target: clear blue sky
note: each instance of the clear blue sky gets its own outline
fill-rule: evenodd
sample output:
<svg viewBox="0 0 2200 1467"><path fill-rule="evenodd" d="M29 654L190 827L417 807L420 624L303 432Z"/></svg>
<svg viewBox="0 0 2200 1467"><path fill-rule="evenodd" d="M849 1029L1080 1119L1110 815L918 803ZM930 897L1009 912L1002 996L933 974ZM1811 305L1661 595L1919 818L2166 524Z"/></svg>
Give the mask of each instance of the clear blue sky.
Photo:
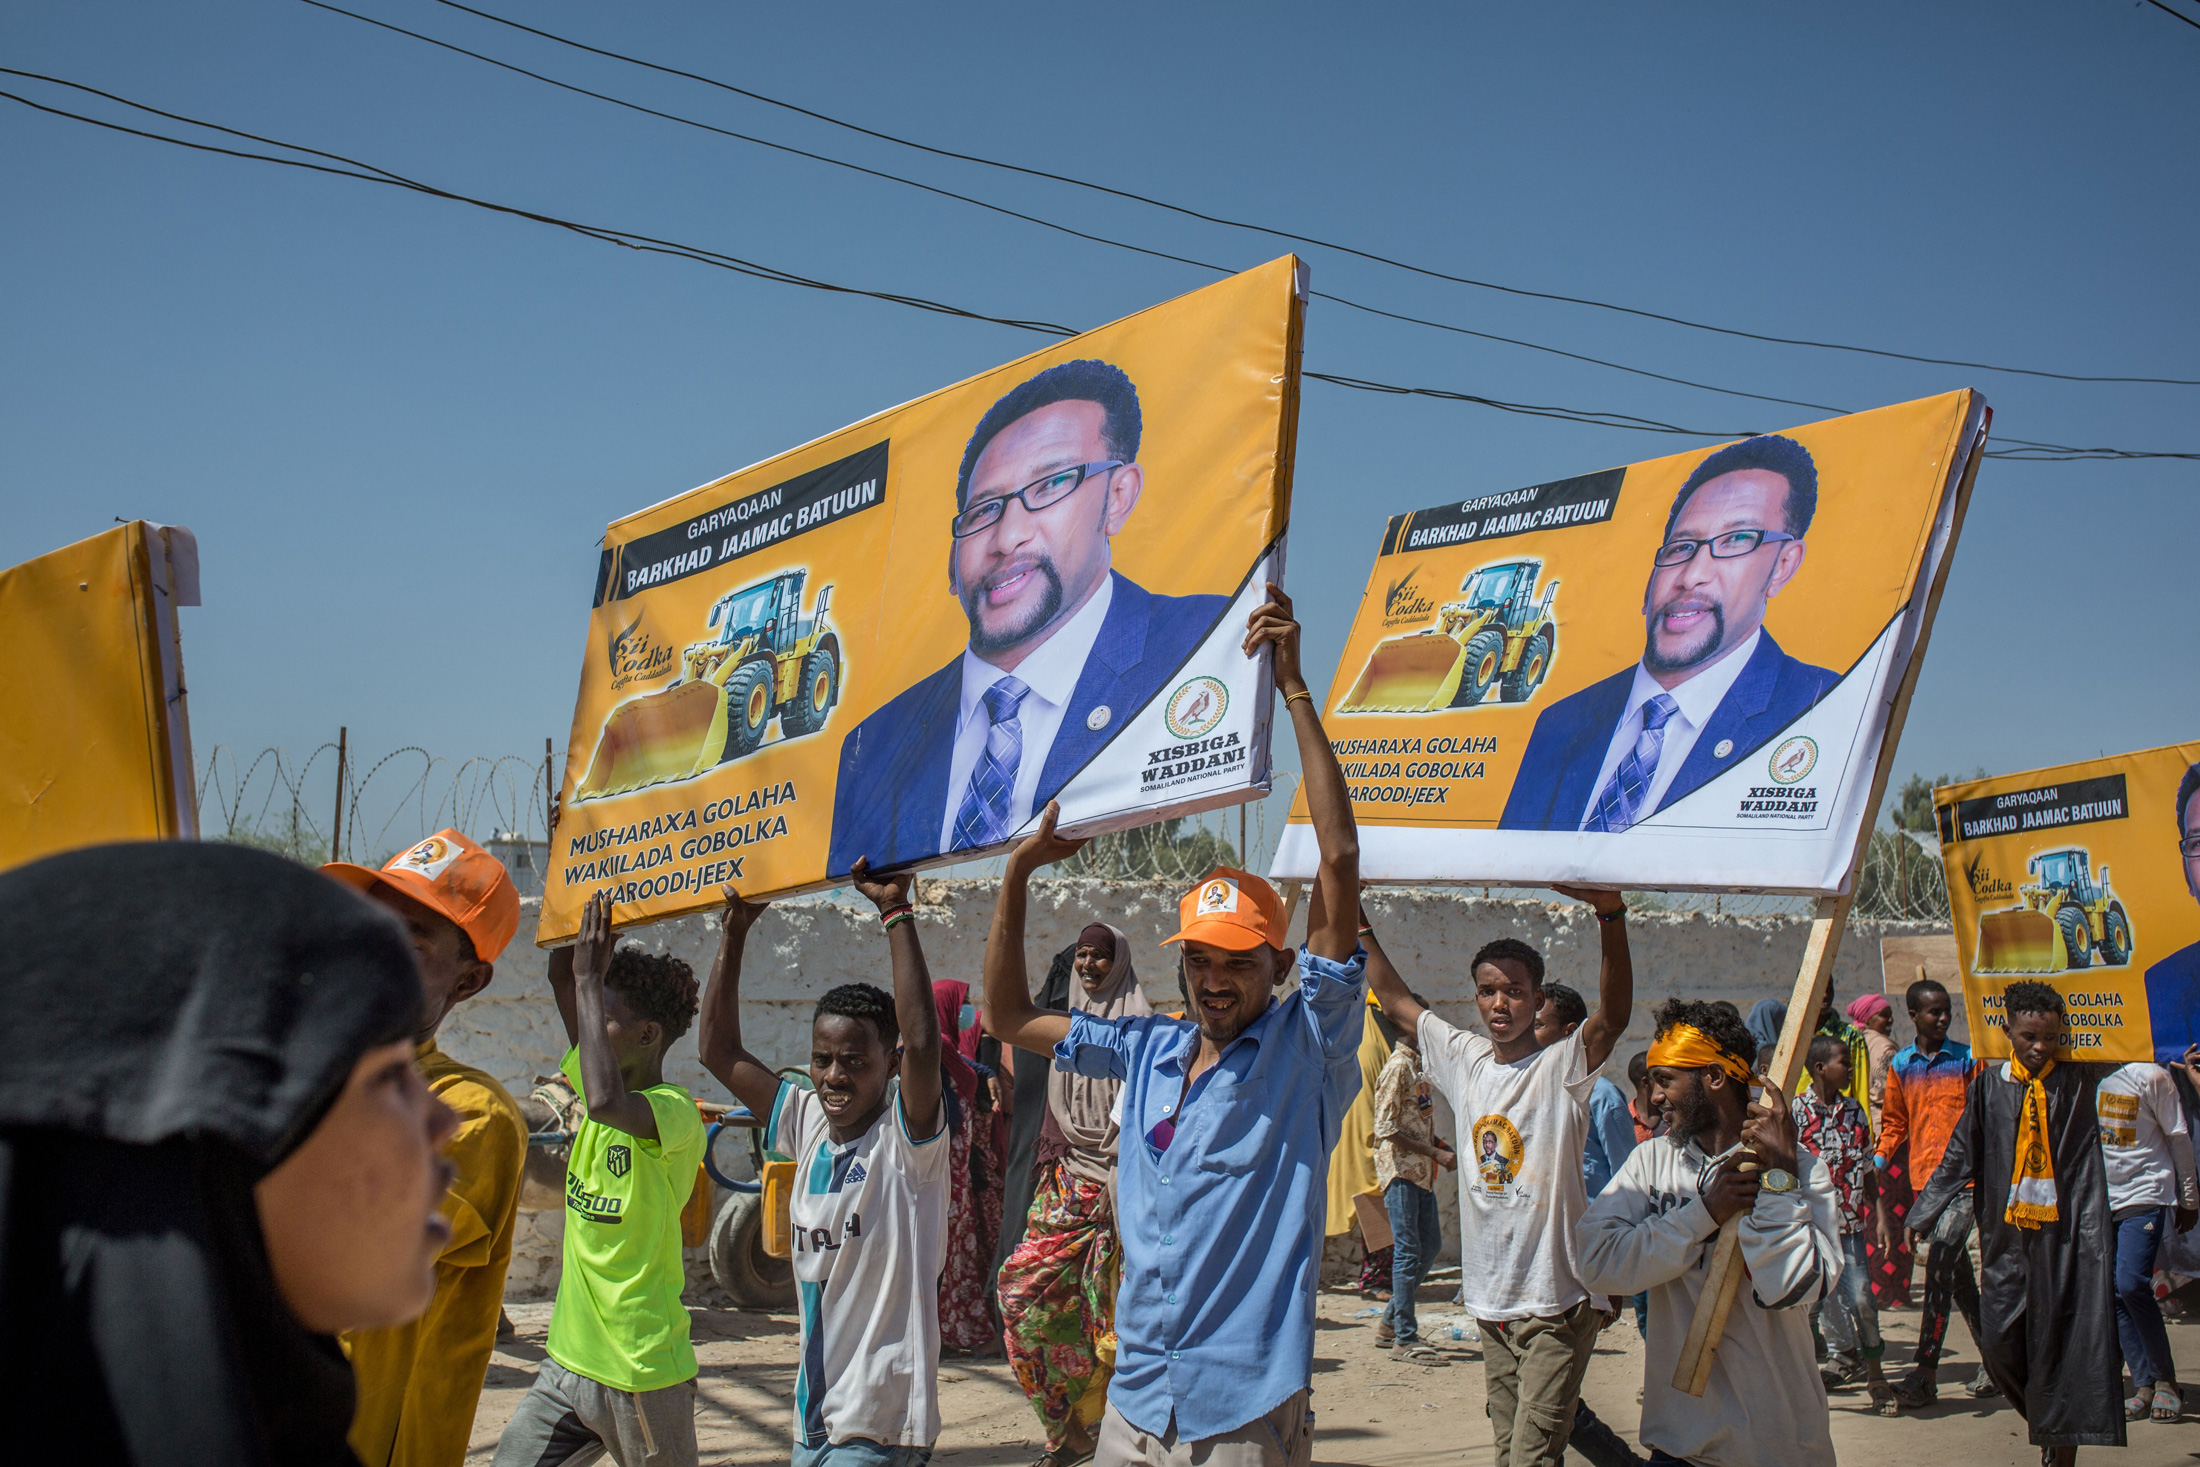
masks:
<svg viewBox="0 0 2200 1467"><path fill-rule="evenodd" d="M1770 332L2080 373L2200 378L2200 30L2127 0L1993 6L836 6L600 5L548 0L523 7L536 24L940 145L1051 169L1477 276ZM192 525L203 545L206 605L184 623L197 746L310 748L347 723L361 748L523 755L567 734L599 534L607 520L1033 347L1020 332L762 282L404 193L105 134L0 101L0 279L0 564L142 517ZM175 111L344 153L462 192L709 246L835 281L925 295L990 312L1093 326L1214 278L579 98L291 0L13 0L0 27L5 65L64 76ZM2013 769L2200 736L2192 605L2200 551L2200 463L1994 463L1984 468L1896 772ZM2066 383L1754 343L1432 281L1310 247L1316 288L1685 377L1857 409L1972 384L1987 392L2002 436L2155 449L2200 449L2200 388ZM1332 668L1386 513L1652 456L1695 442L1307 384L1290 563L1318 683ZM1283 243L871 141L694 84L581 55L422 0L346 0L353 8L619 96L922 179L1090 230L1239 267L1283 253ZM1704 393L1316 304L1308 323L1309 368L1732 430L1779 428L1820 414ZM8 77L5 89L109 117L122 109Z"/></svg>

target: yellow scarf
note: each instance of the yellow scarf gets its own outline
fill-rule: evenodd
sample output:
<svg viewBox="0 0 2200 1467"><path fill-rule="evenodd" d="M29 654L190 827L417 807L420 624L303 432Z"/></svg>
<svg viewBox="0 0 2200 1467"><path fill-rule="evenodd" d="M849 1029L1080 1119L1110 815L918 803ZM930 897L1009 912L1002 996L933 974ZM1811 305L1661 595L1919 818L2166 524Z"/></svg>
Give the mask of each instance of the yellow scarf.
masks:
<svg viewBox="0 0 2200 1467"><path fill-rule="evenodd" d="M2011 1076L2026 1087L2017 1129L2014 1168L2004 1221L2027 1230L2058 1220L2059 1208L2047 1129L2048 1097L2044 1082L2057 1066L2054 1060L2047 1061L2036 1076L2028 1073L2020 1059L2010 1058Z"/></svg>
<svg viewBox="0 0 2200 1467"><path fill-rule="evenodd" d="M1647 1057L1649 1066L1677 1068L1721 1068L1739 1083L1747 1086L1752 1080L1750 1067L1703 1032L1686 1023L1677 1023L1655 1037Z"/></svg>

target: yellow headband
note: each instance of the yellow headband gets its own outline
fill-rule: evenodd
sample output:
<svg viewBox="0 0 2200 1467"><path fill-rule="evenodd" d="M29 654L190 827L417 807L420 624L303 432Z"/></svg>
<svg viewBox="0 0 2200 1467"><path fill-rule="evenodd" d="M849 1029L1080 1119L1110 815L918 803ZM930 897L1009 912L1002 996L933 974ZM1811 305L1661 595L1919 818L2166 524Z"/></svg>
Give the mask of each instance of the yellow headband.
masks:
<svg viewBox="0 0 2200 1467"><path fill-rule="evenodd" d="M1743 1085L1752 1079L1750 1067L1695 1027L1681 1022L1654 1039L1646 1059L1652 1067L1683 1068L1719 1067Z"/></svg>

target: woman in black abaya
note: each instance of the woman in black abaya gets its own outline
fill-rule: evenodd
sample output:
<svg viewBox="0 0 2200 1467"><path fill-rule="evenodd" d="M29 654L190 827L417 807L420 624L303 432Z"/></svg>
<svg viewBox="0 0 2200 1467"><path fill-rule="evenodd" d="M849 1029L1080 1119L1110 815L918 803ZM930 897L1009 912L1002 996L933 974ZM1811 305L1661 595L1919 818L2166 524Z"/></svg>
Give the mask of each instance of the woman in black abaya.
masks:
<svg viewBox="0 0 2200 1467"><path fill-rule="evenodd" d="M448 1227L436 1213L449 1177L437 1152L456 1120L423 1086L411 1061L421 989L404 933L373 904L316 872L241 846L172 842L100 847L58 855L0 875L0 1008L9 1025L0 1099L0 1416L25 1459L157 1467L350 1466L351 1375L333 1334L398 1323L424 1308Z"/></svg>

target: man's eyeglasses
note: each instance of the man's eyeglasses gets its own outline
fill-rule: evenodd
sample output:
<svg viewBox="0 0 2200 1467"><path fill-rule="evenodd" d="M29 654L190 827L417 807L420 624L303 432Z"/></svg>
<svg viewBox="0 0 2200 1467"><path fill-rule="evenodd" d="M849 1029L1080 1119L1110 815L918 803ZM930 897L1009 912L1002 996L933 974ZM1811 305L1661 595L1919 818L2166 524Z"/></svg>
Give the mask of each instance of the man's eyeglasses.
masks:
<svg viewBox="0 0 2200 1467"><path fill-rule="evenodd" d="M955 538L965 538L986 530L1001 520L1010 501L1020 501L1028 512L1040 511L1068 497L1089 477L1124 467L1124 461L1100 461L1062 469L1007 494L977 503L955 516L952 522L952 533Z"/></svg>
<svg viewBox="0 0 2200 1467"><path fill-rule="evenodd" d="M2200 834L2189 834L2182 837L2179 844L2181 855L2187 858L2200 856Z"/></svg>
<svg viewBox="0 0 2200 1467"><path fill-rule="evenodd" d="M1719 559L1738 558L1752 553L1763 544L1799 541L1801 537L1792 534L1754 529L1740 529L1707 539L1674 539L1662 545L1655 554L1654 562L1657 567L1670 568L1689 564L1701 548L1708 546L1713 557Z"/></svg>

